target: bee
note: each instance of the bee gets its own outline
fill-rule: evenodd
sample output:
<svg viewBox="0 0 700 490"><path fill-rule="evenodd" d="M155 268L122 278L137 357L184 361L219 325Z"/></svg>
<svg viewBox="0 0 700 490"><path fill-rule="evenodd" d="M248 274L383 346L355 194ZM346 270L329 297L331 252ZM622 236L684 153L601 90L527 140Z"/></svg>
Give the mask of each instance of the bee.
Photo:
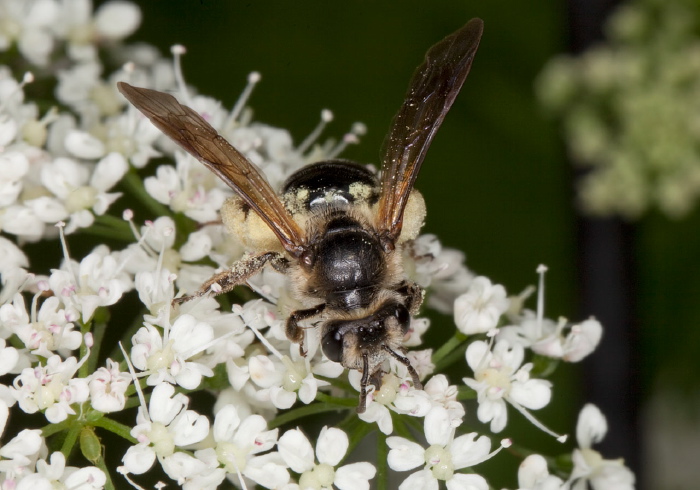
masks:
<svg viewBox="0 0 700 490"><path fill-rule="evenodd" d="M411 78L405 99L392 123L385 141L381 172L377 175L365 166L345 160L328 160L307 165L290 176L279 193L275 192L259 169L227 141L195 111L179 102L171 95L118 82L118 90L166 135L210 169L235 191L237 197L227 200L221 211L223 224L235 233L254 251L226 270L213 276L195 294L175 299L175 303L210 294L224 293L242 284L268 264L289 277L292 297L305 306L289 314L285 328L288 340L299 344L301 354L306 356L304 321L320 329L321 349L328 358L362 374L358 413L365 412L368 387L380 388L387 362L391 358L406 366L415 387L422 390L422 385L403 345L411 320L422 304L424 292L420 286L407 278L402 265L402 248L417 236L425 217L425 204L414 184L427 150L468 75L482 35L483 21L473 18L463 27L431 47Z"/></svg>

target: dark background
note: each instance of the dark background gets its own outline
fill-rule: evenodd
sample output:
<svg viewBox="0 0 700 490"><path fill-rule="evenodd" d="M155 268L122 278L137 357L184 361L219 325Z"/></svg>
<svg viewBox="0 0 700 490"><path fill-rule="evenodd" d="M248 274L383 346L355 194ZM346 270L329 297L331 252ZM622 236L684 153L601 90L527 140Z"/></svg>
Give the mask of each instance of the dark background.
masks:
<svg viewBox="0 0 700 490"><path fill-rule="evenodd" d="M574 176L555 122L545 116L535 100L532 84L546 62L557 53L580 50L601 37L601 20L614 2L491 1L487 2L425 1L382 2L146 0L139 2L145 17L141 28L132 39L156 44L164 54L176 42L188 48L182 64L187 82L231 107L244 86L248 72L259 71L263 77L250 102L258 121L289 129L298 144L317 123L321 109L331 108L336 118L324 135L340 137L355 120L367 124L368 134L341 155L362 162L378 163L383 137L403 97L410 76L430 46L477 15L485 21L484 37L467 82L434 141L417 182L429 206L426 231L437 234L445 245L467 252L467 265L515 294L536 281L537 264L547 264L546 316L555 319L563 315L575 321L596 315L608 330L600 354L582 368L563 366L551 406L537 414L555 430L573 435L576 414L585 401L595 400L610 419L610 430L603 451L607 458L623 457L638 471L643 440L637 426L639 410L660 374L672 374L675 389L694 389L698 341L695 326L700 318L697 300L700 284L694 270L698 247L697 212L680 224L652 214L634 227L615 220L585 220L576 215ZM452 328L450 319L436 317L434 328ZM551 440L544 449L553 453L564 450ZM547 438L529 429L514 428L530 437ZM514 486L511 475L493 484ZM601 391L599 381L616 378Z"/></svg>

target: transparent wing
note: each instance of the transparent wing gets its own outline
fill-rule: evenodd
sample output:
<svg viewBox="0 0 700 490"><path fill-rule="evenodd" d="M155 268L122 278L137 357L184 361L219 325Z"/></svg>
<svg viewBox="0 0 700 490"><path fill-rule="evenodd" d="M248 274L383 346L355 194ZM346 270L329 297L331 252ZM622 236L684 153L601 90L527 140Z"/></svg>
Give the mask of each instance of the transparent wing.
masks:
<svg viewBox="0 0 700 490"><path fill-rule="evenodd" d="M278 238L283 246L291 255L298 257L305 249L305 237L300 227L292 218L266 179L254 165L229 143L193 109L181 104L171 95L153 90L135 87L123 82L118 82L118 89L131 103L152 121L155 126L217 175L242 197L247 204L265 221Z"/></svg>
<svg viewBox="0 0 700 490"><path fill-rule="evenodd" d="M377 227L384 240L390 240L391 247L400 234L405 206L426 153L434 136L460 90L469 72L483 32L483 20L473 18L464 26L429 49L422 65L418 67L412 78L403 104L396 115L386 139L384 158L382 163L381 190L377 216Z"/></svg>

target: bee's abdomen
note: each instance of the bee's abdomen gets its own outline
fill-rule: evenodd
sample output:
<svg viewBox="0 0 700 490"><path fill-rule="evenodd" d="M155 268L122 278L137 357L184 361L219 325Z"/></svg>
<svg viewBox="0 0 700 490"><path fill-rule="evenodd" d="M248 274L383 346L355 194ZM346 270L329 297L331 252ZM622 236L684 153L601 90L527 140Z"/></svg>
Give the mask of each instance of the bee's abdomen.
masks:
<svg viewBox="0 0 700 490"><path fill-rule="evenodd" d="M347 160L329 160L311 164L297 171L288 178L283 187L283 193L288 206L298 209L309 211L314 208L331 204L352 204L363 199L372 205L378 198L379 185L375 175L364 166Z"/></svg>

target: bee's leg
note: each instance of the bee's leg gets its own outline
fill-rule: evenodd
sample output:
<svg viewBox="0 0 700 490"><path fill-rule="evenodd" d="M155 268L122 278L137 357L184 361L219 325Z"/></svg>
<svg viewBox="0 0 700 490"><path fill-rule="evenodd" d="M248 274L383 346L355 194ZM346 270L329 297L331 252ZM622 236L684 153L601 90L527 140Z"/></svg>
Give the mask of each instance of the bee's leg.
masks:
<svg viewBox="0 0 700 490"><path fill-rule="evenodd" d="M290 341L299 344L300 353L304 358L306 355L306 350L304 347L304 328L298 325L298 322L311 318L321 313L325 308L327 304L323 303L308 309L293 311L287 320L285 329L287 337Z"/></svg>
<svg viewBox="0 0 700 490"><path fill-rule="evenodd" d="M356 409L356 413L360 414L365 412L366 410L367 387L369 383L370 377L368 357L366 353L362 355L363 367L362 376L361 380L360 397L358 406Z"/></svg>
<svg viewBox="0 0 700 490"><path fill-rule="evenodd" d="M425 292L417 283L405 281L400 284L396 291L406 298L405 306L412 315L416 315L418 312L423 301Z"/></svg>
<svg viewBox="0 0 700 490"><path fill-rule="evenodd" d="M420 380L417 372L411 364L409 359L405 355L405 351L402 355L396 352L386 345L382 345L383 349L387 351L391 356L399 362L406 366L408 371L412 378L413 383L415 388L421 390L423 386Z"/></svg>
<svg viewBox="0 0 700 490"><path fill-rule="evenodd" d="M191 295L173 299L173 304L180 304L195 298L210 294L217 295L231 291L234 287L243 284L251 277L261 270L268 262L277 270L284 270L288 265L288 261L282 254L275 252L269 252L252 256L241 260L235 263L230 269L214 275L201 286L198 291Z"/></svg>

